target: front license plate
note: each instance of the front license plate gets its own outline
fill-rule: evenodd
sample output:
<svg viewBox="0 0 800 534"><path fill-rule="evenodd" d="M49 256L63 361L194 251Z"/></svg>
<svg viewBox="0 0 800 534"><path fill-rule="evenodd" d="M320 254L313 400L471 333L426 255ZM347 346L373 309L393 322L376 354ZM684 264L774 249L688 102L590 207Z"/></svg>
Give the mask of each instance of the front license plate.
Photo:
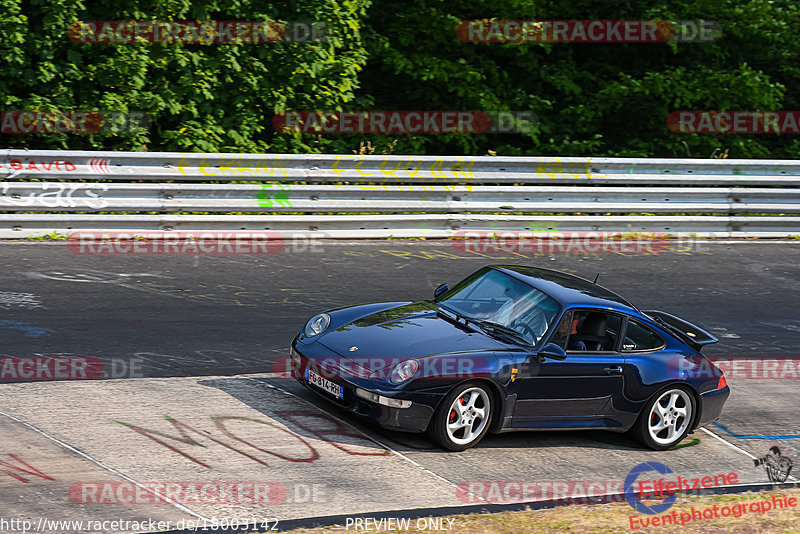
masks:
<svg viewBox="0 0 800 534"><path fill-rule="evenodd" d="M312 371L306 369L306 380L310 383L324 390L337 398L343 399L344 395L344 388L318 375Z"/></svg>

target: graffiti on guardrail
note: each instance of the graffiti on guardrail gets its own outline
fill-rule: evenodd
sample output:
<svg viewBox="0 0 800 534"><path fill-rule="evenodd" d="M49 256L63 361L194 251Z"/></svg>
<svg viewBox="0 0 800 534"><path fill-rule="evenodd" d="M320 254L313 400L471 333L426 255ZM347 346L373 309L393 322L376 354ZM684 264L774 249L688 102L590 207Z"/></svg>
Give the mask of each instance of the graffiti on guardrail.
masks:
<svg viewBox="0 0 800 534"><path fill-rule="evenodd" d="M115 422L147 438L192 462L205 468L212 469L207 460L201 459L178 447L177 443L203 449L209 447L200 440L212 442L264 466L269 465L261 453L294 463L310 463L320 459L320 452L301 435L287 426L276 421L245 416L209 415L217 434L199 430L166 414L164 418L180 436L117 420ZM309 411L280 411L276 415L307 433L350 455L361 456L387 456L391 454L388 450L382 449L376 451L374 442L326 414ZM255 436L275 445L279 452L265 448L262 443L255 441ZM346 438L338 441L333 437Z"/></svg>
<svg viewBox="0 0 800 534"><path fill-rule="evenodd" d="M259 207L263 208L284 206L287 207L292 207L289 197L291 189L290 185L280 184L275 184L268 183L264 184L261 184L261 190L256 196Z"/></svg>
<svg viewBox="0 0 800 534"><path fill-rule="evenodd" d="M337 155L332 169L338 178L373 178L378 177L399 179L403 178L423 180L428 179L443 179L450 178L462 180L471 180L475 178L473 167L475 162L474 158L459 158L445 168L445 160L437 158L433 161L416 159L410 156L405 159L395 159L393 166L390 159L385 156L377 170L370 167L371 163L358 156ZM352 167L348 167L349 162L353 163Z"/></svg>
<svg viewBox="0 0 800 534"><path fill-rule="evenodd" d="M100 183L58 182L32 182L16 183L2 182L0 186L0 205L5 204L17 207L33 207L56 208L62 207L77 208L84 208L96 210L106 208L109 204L107 200L100 197L99 190L108 191L108 184ZM35 190L41 188L41 193Z"/></svg>
<svg viewBox="0 0 800 534"><path fill-rule="evenodd" d="M203 154L203 159L195 163L190 163L185 154L181 154L181 160L175 165L182 175L187 175L187 170L197 169L202 176L235 176L247 179L252 176L274 176L281 175L288 177L288 171L291 155L265 155L258 159L258 165L248 166L237 165L237 161L241 161L243 157L233 158L227 163L209 164L206 154Z"/></svg>
<svg viewBox="0 0 800 534"><path fill-rule="evenodd" d="M45 171L65 171L69 172L76 171L77 167L72 161L68 160L53 159L51 160L42 158L40 159L31 158L24 161L18 158L11 158L8 162L0 163L0 166L7 167L11 170L16 171L34 171L38 172Z"/></svg>

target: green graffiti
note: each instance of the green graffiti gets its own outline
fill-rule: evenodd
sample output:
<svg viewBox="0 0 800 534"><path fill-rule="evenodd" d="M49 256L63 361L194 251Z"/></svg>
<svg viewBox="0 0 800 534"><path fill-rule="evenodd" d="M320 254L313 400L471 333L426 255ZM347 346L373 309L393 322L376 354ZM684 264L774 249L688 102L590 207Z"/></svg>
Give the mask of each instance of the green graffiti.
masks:
<svg viewBox="0 0 800 534"><path fill-rule="evenodd" d="M279 206L292 207L289 197L291 190L291 186L284 184L261 184L262 190L255 196L259 201L259 207L263 208L267 208L275 206ZM274 187L280 188L276 191L267 189Z"/></svg>

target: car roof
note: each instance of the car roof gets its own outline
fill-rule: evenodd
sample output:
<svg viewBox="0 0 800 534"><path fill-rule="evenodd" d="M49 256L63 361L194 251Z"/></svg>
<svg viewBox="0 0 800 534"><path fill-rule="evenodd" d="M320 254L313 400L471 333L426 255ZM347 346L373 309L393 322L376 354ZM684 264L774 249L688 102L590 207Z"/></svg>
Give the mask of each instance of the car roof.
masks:
<svg viewBox="0 0 800 534"><path fill-rule="evenodd" d="M635 306L619 295L603 287L583 278L558 271L543 268L515 265L491 265L490 268L497 269L517 278L542 291L559 301L566 307L579 306L590 306L615 309L621 311L634 313L638 315L641 313Z"/></svg>

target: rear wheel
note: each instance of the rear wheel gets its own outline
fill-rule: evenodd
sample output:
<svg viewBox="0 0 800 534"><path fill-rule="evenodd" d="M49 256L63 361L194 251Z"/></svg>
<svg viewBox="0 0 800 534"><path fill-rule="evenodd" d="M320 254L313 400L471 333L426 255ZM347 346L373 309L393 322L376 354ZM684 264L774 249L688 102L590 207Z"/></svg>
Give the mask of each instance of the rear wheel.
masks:
<svg viewBox="0 0 800 534"><path fill-rule="evenodd" d="M643 410L634 428L636 437L645 445L655 450L667 450L681 441L687 435L695 410L695 402L691 393L680 387L673 387L662 392L653 397Z"/></svg>
<svg viewBox="0 0 800 534"><path fill-rule="evenodd" d="M477 444L487 432L492 419L492 396L485 385L477 383L468 383L460 385L451 391L442 401L435 412L429 427L429 432L432 438L442 447L455 451L463 451Z"/></svg>

